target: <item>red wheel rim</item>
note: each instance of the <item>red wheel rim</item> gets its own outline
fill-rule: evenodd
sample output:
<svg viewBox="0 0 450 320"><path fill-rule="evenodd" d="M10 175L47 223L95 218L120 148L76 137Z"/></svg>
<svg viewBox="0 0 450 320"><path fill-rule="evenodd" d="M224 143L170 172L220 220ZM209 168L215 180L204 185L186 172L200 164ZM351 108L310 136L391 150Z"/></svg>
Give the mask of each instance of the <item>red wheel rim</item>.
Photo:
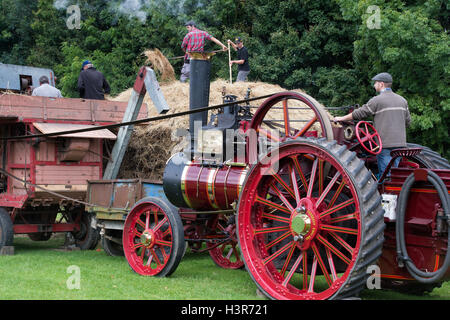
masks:
<svg viewBox="0 0 450 320"><path fill-rule="evenodd" d="M153 203L142 203L133 209L129 214L125 222L123 233L123 247L126 258L132 269L138 274L148 276L154 276L159 274L166 266L171 255L173 234L171 225L168 218L164 211L157 205Z"/></svg>
<svg viewBox="0 0 450 320"><path fill-rule="evenodd" d="M365 150L374 155L379 154L382 150L382 142L380 137L376 129L369 123L365 121L359 121L356 126L356 136L358 141Z"/></svg>
<svg viewBox="0 0 450 320"><path fill-rule="evenodd" d="M241 195L238 212L238 235L242 254L250 274L261 289L274 299L326 299L335 296L348 279L359 252L361 232L360 205L355 187L345 169L335 158L324 150L307 144L299 144L294 141L280 146L279 154L278 170L266 169L259 163L253 167L248 176Z"/></svg>
<svg viewBox="0 0 450 320"><path fill-rule="evenodd" d="M236 235L236 225L232 224L227 226L224 220L219 217L214 222L216 233L217 243L211 242L207 242L207 247L210 248L209 252L211 257L216 264L221 267L227 269L238 269L243 267L244 263L240 255L240 251L237 240ZM226 241L223 239L230 239Z"/></svg>

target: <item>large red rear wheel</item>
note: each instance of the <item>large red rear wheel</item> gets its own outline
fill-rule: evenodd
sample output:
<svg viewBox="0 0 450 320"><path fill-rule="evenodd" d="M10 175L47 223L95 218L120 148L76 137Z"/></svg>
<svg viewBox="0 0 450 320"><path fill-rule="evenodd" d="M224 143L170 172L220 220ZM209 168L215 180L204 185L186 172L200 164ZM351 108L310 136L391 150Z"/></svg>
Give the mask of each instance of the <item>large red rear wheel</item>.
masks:
<svg viewBox="0 0 450 320"><path fill-rule="evenodd" d="M374 263L381 254L384 226L380 195L377 190L377 184L356 154L339 145L334 141L298 138L280 143L278 161L268 166L262 161L253 166L248 175L239 199L238 214L238 238L246 268L261 291L269 297L275 299L338 299L357 294L364 287L367 277L366 268Z"/></svg>
<svg viewBox="0 0 450 320"><path fill-rule="evenodd" d="M130 266L136 273L146 276L167 276L174 272L182 258L185 244L184 237L184 232L181 219L176 209L165 201L159 198L153 197L147 197L136 203L128 215L124 225L123 236L123 249L127 260Z"/></svg>

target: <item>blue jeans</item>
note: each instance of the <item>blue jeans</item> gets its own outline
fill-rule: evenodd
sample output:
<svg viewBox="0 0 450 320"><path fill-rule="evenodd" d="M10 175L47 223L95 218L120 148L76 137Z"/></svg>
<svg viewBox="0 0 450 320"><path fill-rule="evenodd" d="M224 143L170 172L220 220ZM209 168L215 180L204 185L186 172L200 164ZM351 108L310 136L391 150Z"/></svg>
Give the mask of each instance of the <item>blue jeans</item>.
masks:
<svg viewBox="0 0 450 320"><path fill-rule="evenodd" d="M396 148L390 148L392 149L387 148L383 148L381 152L377 155L378 175L378 179L380 178L392 158L389 153ZM398 167L401 157L397 157L392 166L393 167ZM390 172L388 172L386 177L390 177Z"/></svg>

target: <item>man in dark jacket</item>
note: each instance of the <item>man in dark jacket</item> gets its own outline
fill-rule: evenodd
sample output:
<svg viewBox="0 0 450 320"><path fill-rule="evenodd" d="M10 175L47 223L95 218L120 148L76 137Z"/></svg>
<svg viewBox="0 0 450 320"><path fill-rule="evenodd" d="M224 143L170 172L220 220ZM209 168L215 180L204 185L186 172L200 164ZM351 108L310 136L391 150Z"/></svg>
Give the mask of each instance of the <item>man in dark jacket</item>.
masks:
<svg viewBox="0 0 450 320"><path fill-rule="evenodd" d="M96 70L93 65L89 60L83 62L80 74L78 78L78 89L81 98L87 99L91 99L104 100L104 94L110 94L110 87L104 76L101 72Z"/></svg>

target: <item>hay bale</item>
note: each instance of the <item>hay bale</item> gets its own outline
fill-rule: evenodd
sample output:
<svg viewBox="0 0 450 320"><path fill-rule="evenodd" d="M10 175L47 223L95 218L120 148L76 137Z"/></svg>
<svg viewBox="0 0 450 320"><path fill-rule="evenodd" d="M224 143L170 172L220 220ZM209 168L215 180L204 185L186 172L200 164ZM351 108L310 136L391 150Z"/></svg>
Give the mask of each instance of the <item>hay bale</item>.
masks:
<svg viewBox="0 0 450 320"><path fill-rule="evenodd" d="M167 58L163 55L159 49L155 48L155 49L143 51L143 55L147 56L146 64L151 66L153 70L160 74L160 81L164 82L167 81L173 81L176 79L174 70Z"/></svg>

